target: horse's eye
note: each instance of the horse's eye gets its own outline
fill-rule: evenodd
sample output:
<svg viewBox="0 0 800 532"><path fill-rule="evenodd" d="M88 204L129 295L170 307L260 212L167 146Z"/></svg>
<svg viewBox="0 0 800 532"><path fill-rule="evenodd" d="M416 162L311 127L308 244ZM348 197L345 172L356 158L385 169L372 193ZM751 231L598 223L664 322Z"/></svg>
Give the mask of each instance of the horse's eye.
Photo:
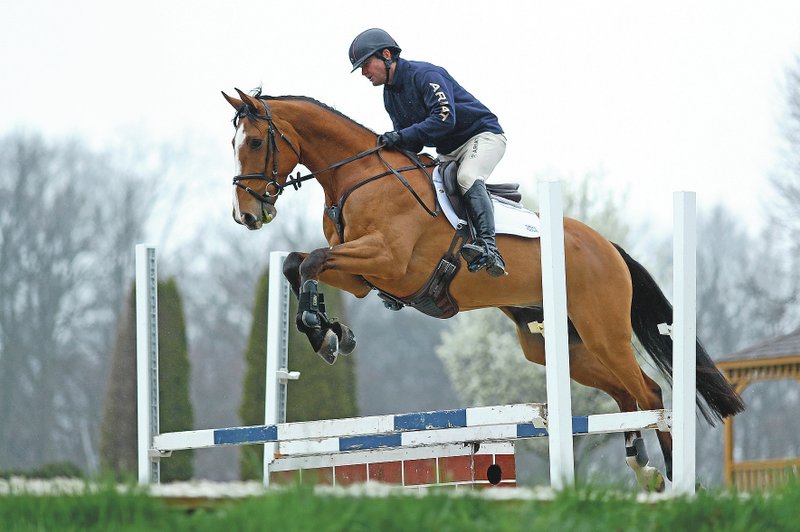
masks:
<svg viewBox="0 0 800 532"><path fill-rule="evenodd" d="M249 141L249 144L250 148L255 150L260 148L263 144L263 140L259 139L253 139Z"/></svg>

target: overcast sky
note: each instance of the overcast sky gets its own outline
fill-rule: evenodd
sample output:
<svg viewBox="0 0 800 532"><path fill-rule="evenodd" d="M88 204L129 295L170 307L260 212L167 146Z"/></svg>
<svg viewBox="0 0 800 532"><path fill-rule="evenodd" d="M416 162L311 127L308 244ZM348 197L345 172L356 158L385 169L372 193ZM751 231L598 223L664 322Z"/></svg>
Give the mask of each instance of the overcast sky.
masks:
<svg viewBox="0 0 800 532"><path fill-rule="evenodd" d="M219 93L262 86L268 95L296 94L314 97L380 133L391 127L382 105L381 91L350 69L345 49L361 30L379 25L391 33L403 48L403 57L439 63L498 115L509 139L506 155L492 181L522 181L535 191L535 178L553 175L575 180L587 173L602 173L613 193L627 192L631 216L669 223L673 189L697 190L701 210L718 202L751 212L745 218L756 224L763 216L760 203L769 174L781 166L779 121L785 112L784 75L800 55L800 2L787 0L662 2L632 1L540 2L432 1L375 2L347 1L315 2L303 0L234 2L116 1L1 0L0 23L0 133L22 128L58 138L77 133L97 148L112 146L135 134L153 141L180 141L188 136L205 151L205 171L182 177L202 198L203 208L230 210L232 110Z"/></svg>

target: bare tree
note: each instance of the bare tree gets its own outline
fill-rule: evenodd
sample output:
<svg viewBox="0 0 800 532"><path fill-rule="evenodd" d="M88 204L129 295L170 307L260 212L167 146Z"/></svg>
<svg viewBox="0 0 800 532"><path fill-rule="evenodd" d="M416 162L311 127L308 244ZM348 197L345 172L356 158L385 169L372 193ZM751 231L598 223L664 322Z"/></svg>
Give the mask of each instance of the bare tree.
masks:
<svg viewBox="0 0 800 532"><path fill-rule="evenodd" d="M773 192L769 200L768 208L770 224L758 250L764 252L765 245L784 256L780 277L766 280L760 291L769 302L787 303L781 317L780 328L784 333L797 326L800 321L800 311L798 303L800 296L800 55L798 55L793 66L787 70L784 87L786 98L786 107L782 125L784 141L784 166L771 176Z"/></svg>
<svg viewBox="0 0 800 532"><path fill-rule="evenodd" d="M787 332L796 327L796 275L792 271L795 262L792 254L787 252L787 243L779 227L771 222L760 236L748 234L735 214L720 204L707 213L698 213L697 281L697 326L698 336L713 358L729 354L753 344L765 338ZM711 428L701 422L698 426L698 476L703 482L717 484L722 481L722 460L720 449L722 438L721 426ZM762 394L755 395L749 391L745 396L747 409L737 424L754 439L759 440L762 434L751 421L771 417L766 413L768 405L774 404L772 390L764 389ZM672 238L664 238L657 247L656 256L671 257ZM670 267L663 267L656 272L663 281L666 294L671 293ZM786 445L784 436L776 433L770 438L778 447ZM763 443L744 443L749 452L756 453Z"/></svg>
<svg viewBox="0 0 800 532"><path fill-rule="evenodd" d="M774 188L773 206L778 209L770 208L776 225L787 228L795 241L800 241L800 55L798 55L792 68L787 69L784 86L786 101L785 114L781 124L784 138L784 153L785 167L771 178Z"/></svg>
<svg viewBox="0 0 800 532"><path fill-rule="evenodd" d="M140 229L143 215L135 209L137 188L111 166L107 158L93 154L76 141L50 145L37 136L14 134L0 140L0 336L0 429L5 444L0 447L0 467L30 468L53 460L70 460L90 469L97 464L96 447L102 388L106 358L125 283L121 281L131 270L129 237Z"/></svg>

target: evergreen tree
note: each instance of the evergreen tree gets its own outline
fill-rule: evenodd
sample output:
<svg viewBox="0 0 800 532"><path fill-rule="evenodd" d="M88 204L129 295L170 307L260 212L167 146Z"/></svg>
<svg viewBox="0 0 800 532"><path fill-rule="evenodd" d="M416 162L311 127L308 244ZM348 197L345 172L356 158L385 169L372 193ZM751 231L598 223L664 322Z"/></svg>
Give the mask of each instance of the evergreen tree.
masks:
<svg viewBox="0 0 800 532"><path fill-rule="evenodd" d="M112 358L101 432L101 465L119 477L136 475L137 469L137 428L136 333L135 290L131 289L119 325ZM192 407L189 398L189 359L182 305L175 279L158 283L159 382L160 432L168 432L193 429ZM161 462L161 482L191 479L193 472L192 460L194 451L179 451Z"/></svg>
<svg viewBox="0 0 800 532"><path fill-rule="evenodd" d="M300 380L289 382L287 398L287 421L303 421L357 416L357 411L354 355L340 356L335 365L329 366L312 350L306 337L294 328L294 317L297 311L297 300L292 296L290 305L289 370L301 372ZM267 310L269 272L265 273L259 280L253 313L253 323L246 353L246 368L243 399L240 409L241 422L245 425L256 425L264 423L267 325L269 317ZM261 479L263 474L263 445L241 447L240 474L242 479ZM340 312L344 305L339 291L320 284L330 316L334 312Z"/></svg>
<svg viewBox="0 0 800 532"><path fill-rule="evenodd" d="M159 385L160 431L163 433L193 429L193 413L189 391L190 369L186 329L182 304L176 281L172 278L158 284ZM173 452L171 457L161 461L161 481L187 480L193 477L193 450Z"/></svg>
<svg viewBox="0 0 800 532"><path fill-rule="evenodd" d="M101 427L100 460L102 469L113 472L117 477L137 474L137 418L136 403L137 399L136 378L136 345L135 302L134 291L132 287L124 304L117 330L115 342L111 356L111 367L104 404L103 418Z"/></svg>
<svg viewBox="0 0 800 532"><path fill-rule="evenodd" d="M265 411L266 347L268 315L267 300L269 277L268 271L259 278L254 305L252 313L253 319L251 330L245 356L245 370L242 400L239 411L240 418L243 425L256 425L264 423ZM263 467L263 446L240 446L240 477L245 480L256 480L261 478Z"/></svg>

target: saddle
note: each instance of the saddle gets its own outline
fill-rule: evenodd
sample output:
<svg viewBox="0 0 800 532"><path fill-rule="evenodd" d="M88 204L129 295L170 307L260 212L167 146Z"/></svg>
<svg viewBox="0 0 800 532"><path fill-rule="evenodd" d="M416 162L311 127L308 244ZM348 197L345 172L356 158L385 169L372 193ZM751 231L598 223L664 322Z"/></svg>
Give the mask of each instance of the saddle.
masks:
<svg viewBox="0 0 800 532"><path fill-rule="evenodd" d="M466 220L467 216L460 187L457 181L457 177L458 165L456 161L449 161L439 164L439 170L442 176L446 195L447 195L455 212L459 218ZM490 194L501 201L509 203L516 206L522 207L521 202L522 196L519 191L519 183L510 183L494 184L486 183L487 190Z"/></svg>
<svg viewBox="0 0 800 532"><path fill-rule="evenodd" d="M378 295L383 301L385 306L391 310L399 310L404 306L409 306L427 315L442 319L450 318L459 312L459 308L449 291L450 283L461 268L460 247L472 237L468 225L456 230L452 241L436 268L422 288L410 296L403 298L378 290ZM466 221L467 216L457 178L458 165L455 160L439 164L439 170L443 177L445 191L458 217ZM505 184L487 184L487 191L501 201L520 206L522 197L517 183L507 183Z"/></svg>

